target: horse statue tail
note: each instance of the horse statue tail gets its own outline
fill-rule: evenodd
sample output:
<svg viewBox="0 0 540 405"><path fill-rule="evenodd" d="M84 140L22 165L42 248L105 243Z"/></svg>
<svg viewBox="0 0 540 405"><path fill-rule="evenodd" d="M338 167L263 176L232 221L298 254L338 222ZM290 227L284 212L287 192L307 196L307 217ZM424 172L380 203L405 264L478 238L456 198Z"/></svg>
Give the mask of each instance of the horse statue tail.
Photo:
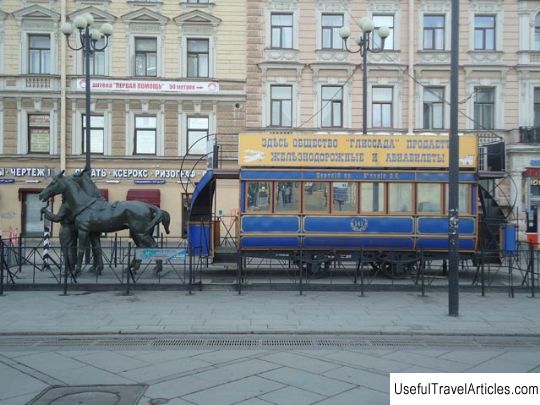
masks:
<svg viewBox="0 0 540 405"><path fill-rule="evenodd" d="M149 204L150 209L153 211L153 218L149 225L148 225L146 229L146 233L151 232L154 227L160 222L162 223L164 227L167 234L171 233L169 229L170 221L170 216L168 212L157 207Z"/></svg>

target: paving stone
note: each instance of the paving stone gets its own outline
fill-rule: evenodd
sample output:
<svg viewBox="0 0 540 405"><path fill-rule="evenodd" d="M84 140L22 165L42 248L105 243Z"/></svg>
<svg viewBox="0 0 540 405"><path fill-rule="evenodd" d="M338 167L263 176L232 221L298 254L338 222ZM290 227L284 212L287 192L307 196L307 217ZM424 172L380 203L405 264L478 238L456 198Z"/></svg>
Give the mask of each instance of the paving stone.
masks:
<svg viewBox="0 0 540 405"><path fill-rule="evenodd" d="M260 396L261 399L266 400L274 404L285 405L306 405L314 403L326 398L324 396L316 394L312 392L300 389L293 387L286 387Z"/></svg>
<svg viewBox="0 0 540 405"><path fill-rule="evenodd" d="M256 359L248 359L246 360L224 366L210 370L201 372L196 374L191 374L195 377L207 380L216 384L221 384L240 379L253 375L259 374L280 367L272 363L263 361Z"/></svg>
<svg viewBox="0 0 540 405"><path fill-rule="evenodd" d="M352 388L354 385L337 380L299 370L286 367L260 374L262 377L267 378L301 389L327 396L333 395Z"/></svg>
<svg viewBox="0 0 540 405"><path fill-rule="evenodd" d="M362 386L384 392L388 392L389 388L389 375L385 374L375 373L364 370L347 367L340 367L340 368L329 371L324 374L325 376L347 382L358 386Z"/></svg>
<svg viewBox="0 0 540 405"><path fill-rule="evenodd" d="M94 386L77 386L51 387L47 389L30 402L29 405L71 405L75 404L86 405L134 405L142 395L146 387L143 385L96 385Z"/></svg>
<svg viewBox="0 0 540 405"><path fill-rule="evenodd" d="M261 396L262 394L282 388L284 385L273 381L255 376L252 376L241 380L228 383L205 390L197 393L184 396L183 399L197 404L206 405L210 404L215 405L226 405L236 403L254 397Z"/></svg>
<svg viewBox="0 0 540 405"><path fill-rule="evenodd" d="M385 359L389 359L407 364L411 364L442 371L451 372L460 372L467 368L468 364L440 358L437 358L407 351L401 351L389 354L384 357Z"/></svg>
<svg viewBox="0 0 540 405"><path fill-rule="evenodd" d="M143 361L134 359L121 353L117 353L110 351L102 351L98 352L92 352L77 356L78 360L104 370L115 373L125 371L136 368L139 368L147 365L147 363ZM71 353L66 353L66 355L71 355Z"/></svg>
<svg viewBox="0 0 540 405"><path fill-rule="evenodd" d="M378 405L388 405L389 401L389 397L388 394L375 391L364 387L360 387L342 393L317 403L317 405L357 405L361 404Z"/></svg>
<svg viewBox="0 0 540 405"><path fill-rule="evenodd" d="M23 395L29 392L40 391L47 387L43 382L25 373L1 363L0 364L0 400L4 400Z"/></svg>
<svg viewBox="0 0 540 405"><path fill-rule="evenodd" d="M282 352L274 353L259 358L260 359L286 366L303 370L315 373L323 373L329 370L339 367L339 365L329 362L322 361L298 354Z"/></svg>
<svg viewBox="0 0 540 405"><path fill-rule="evenodd" d="M198 369L204 369L210 366L209 363L199 360L191 358L184 358L171 361L158 363L122 372L121 371L118 375L133 381L142 382L151 382L168 376L175 375Z"/></svg>
<svg viewBox="0 0 540 405"><path fill-rule="evenodd" d="M326 357L345 364L352 365L356 367L368 370L377 370L385 373L398 372L408 366L402 363L401 362L369 355L370 354L346 351L341 351Z"/></svg>

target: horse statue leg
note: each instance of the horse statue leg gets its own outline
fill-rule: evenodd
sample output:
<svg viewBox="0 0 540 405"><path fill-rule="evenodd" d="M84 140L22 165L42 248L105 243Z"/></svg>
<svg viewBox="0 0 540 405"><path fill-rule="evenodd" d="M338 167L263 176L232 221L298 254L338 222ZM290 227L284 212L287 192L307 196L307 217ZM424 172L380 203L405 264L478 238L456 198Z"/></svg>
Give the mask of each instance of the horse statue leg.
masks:
<svg viewBox="0 0 540 405"><path fill-rule="evenodd" d="M76 274L80 273L82 268L82 264L85 252L86 245L88 238L88 232L87 232L83 230L79 229L78 234L78 238L77 259L77 265Z"/></svg>
<svg viewBox="0 0 540 405"><path fill-rule="evenodd" d="M93 267L94 271L96 271L98 275L101 275L102 271L104 267L102 254L102 250L100 240L100 233L94 233L90 235L90 242L92 246L93 262Z"/></svg>

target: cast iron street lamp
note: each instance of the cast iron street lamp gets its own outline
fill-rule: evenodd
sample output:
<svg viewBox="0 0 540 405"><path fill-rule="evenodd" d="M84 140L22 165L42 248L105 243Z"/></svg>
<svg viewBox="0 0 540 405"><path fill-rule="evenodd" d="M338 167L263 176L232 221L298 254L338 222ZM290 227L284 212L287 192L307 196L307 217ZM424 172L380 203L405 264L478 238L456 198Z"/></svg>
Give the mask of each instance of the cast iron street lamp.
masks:
<svg viewBox="0 0 540 405"><path fill-rule="evenodd" d="M372 20L368 17L362 17L359 21L359 25L362 32L357 39L356 42L359 48L356 50L351 50L347 45L347 40L350 36L350 31L349 27L343 27L340 31L340 35L344 40L346 50L351 53L360 53L362 58L363 66L363 134L367 134L367 58L368 52L376 53L384 51L384 44L385 40L390 34L388 27L381 27L376 31L381 39L380 48L373 48L373 33L374 25Z"/></svg>
<svg viewBox="0 0 540 405"><path fill-rule="evenodd" d="M73 31L73 26L70 22L65 22L62 27L62 31L65 36L68 47L75 51L82 50L85 69L85 85L86 107L86 113L85 118L86 122L85 135L85 149L86 159L85 170L90 173L91 165L90 161L91 153L91 143L90 139L91 133L91 116L90 105L91 101L90 68L90 57L97 51L102 51L108 46L109 38L112 34L113 28L111 24L107 23L102 24L100 29L90 27L94 22L94 17L88 13L84 15L76 17L74 21L74 26L79 31L80 47L72 47L68 39ZM105 36L105 44L101 47L97 47L97 42Z"/></svg>

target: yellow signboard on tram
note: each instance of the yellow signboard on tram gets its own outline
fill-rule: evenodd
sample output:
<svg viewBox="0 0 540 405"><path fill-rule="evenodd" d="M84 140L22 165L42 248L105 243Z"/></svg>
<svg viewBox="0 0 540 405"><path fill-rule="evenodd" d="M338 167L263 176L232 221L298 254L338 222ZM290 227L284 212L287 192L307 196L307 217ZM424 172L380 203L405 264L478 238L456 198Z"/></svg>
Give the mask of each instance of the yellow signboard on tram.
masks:
<svg viewBox="0 0 540 405"><path fill-rule="evenodd" d="M449 135L375 135L349 134L308 134L304 133L290 134L242 133L239 140L239 166L266 167L341 167L370 168L378 167L399 168L446 168L449 164ZM472 135L459 136L459 167L464 168L477 168L477 137Z"/></svg>

